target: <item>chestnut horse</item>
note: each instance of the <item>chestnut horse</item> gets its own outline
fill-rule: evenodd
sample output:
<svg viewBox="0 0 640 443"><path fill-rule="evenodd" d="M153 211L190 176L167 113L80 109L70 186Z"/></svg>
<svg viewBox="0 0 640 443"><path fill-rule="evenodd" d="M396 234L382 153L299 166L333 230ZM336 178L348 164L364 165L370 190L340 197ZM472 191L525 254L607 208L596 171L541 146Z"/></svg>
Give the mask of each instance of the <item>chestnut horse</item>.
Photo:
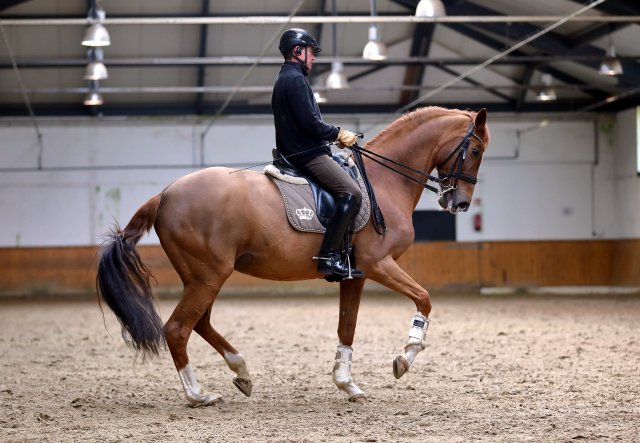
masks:
<svg viewBox="0 0 640 443"><path fill-rule="evenodd" d="M282 281L317 279L321 277L312 258L319 249L323 236L294 230L287 220L280 192L266 174L248 171L230 174L231 169L215 167L201 170L178 179L142 206L122 231L117 227L109 234L101 252L97 281L97 290L121 323L125 340L144 356L156 354L167 344L171 353L189 403L193 405L226 405L220 395L203 392L198 384L187 354L187 341L194 330L219 352L236 376L232 382L247 396L251 395L252 382L243 356L212 327L210 320L212 305L223 284L234 270L259 278ZM332 381L353 401L364 401L364 393L358 388L350 374L352 346L363 287L367 277L414 300L417 309L404 352L393 361L393 372L397 379L408 370L417 353L424 349L431 305L429 294L397 265L395 260L413 243L412 213L422 195L423 187L365 158L365 164L388 228L386 235L376 234L371 222L353 238L357 267L366 273L366 278L340 281L339 343ZM476 177L489 136L486 124L486 109L478 113L427 106L401 117L365 145L367 149L429 174L435 167L441 173L449 170L452 162L450 155L461 143L471 123L476 123L461 173ZM150 271L141 261L135 247L142 235L154 227L162 246L184 284L183 296L163 328L149 283ZM468 210L475 184L461 180L456 187L446 189L439 200L441 206L452 213Z"/></svg>

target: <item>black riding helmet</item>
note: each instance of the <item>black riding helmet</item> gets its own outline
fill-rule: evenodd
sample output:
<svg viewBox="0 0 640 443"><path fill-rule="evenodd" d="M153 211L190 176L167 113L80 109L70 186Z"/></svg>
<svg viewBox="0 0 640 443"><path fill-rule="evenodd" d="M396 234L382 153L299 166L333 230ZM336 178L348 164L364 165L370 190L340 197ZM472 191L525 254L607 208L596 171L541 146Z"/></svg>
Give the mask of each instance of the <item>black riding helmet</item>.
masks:
<svg viewBox="0 0 640 443"><path fill-rule="evenodd" d="M306 30L298 28L293 28L284 32L280 39L279 48L280 52L284 54L296 46L312 46L314 54L321 52L321 49L313 36Z"/></svg>

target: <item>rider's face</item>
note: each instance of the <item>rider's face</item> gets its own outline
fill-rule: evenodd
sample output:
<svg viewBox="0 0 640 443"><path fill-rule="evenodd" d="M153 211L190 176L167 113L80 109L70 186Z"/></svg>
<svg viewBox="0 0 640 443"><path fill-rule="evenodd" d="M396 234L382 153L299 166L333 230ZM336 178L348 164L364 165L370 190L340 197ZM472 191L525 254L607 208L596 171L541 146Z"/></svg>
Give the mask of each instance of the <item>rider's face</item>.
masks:
<svg viewBox="0 0 640 443"><path fill-rule="evenodd" d="M315 57L313 53L313 47L309 46L304 46L306 47L300 47L302 50L301 54L299 57L302 62L304 62L305 60L305 53L306 51L306 67L307 71L310 71L312 67L312 64L315 59Z"/></svg>

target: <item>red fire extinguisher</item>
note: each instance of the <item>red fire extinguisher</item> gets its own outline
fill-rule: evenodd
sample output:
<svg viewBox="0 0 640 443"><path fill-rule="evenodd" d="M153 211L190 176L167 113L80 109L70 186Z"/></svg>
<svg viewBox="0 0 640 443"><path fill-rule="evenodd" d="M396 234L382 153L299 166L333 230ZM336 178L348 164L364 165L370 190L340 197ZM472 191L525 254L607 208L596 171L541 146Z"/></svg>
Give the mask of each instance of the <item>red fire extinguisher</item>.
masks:
<svg viewBox="0 0 640 443"><path fill-rule="evenodd" d="M476 213L473 218L475 232L476 231L478 232L482 230L482 214L480 213Z"/></svg>

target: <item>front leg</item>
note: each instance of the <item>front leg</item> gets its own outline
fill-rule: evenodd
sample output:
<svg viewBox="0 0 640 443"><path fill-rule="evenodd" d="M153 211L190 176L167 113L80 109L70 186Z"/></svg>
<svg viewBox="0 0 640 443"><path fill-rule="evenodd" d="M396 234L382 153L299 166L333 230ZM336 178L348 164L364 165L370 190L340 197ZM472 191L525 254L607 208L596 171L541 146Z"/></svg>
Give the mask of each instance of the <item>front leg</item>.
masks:
<svg viewBox="0 0 640 443"><path fill-rule="evenodd" d="M354 382L350 372L352 354L353 350L352 347L360 302L365 280L364 278L349 280L343 280L340 284L340 310L338 330L338 335L340 343L336 354L336 359L333 371L333 380L337 387L348 395L348 400L352 402L361 402L366 400L364 392L360 390Z"/></svg>
<svg viewBox="0 0 640 443"><path fill-rule="evenodd" d="M388 256L384 259L377 263L372 272L369 273L369 277L375 281L395 291L403 294L413 300L416 305L417 311L414 317L409 333L409 338L405 346L405 353L397 356L393 363L393 373L396 378L400 378L404 373L408 371L417 354L426 347L425 339L427 330L430 320L428 317L431 311L431 304L428 292L418 284L407 274L400 268L392 257Z"/></svg>

